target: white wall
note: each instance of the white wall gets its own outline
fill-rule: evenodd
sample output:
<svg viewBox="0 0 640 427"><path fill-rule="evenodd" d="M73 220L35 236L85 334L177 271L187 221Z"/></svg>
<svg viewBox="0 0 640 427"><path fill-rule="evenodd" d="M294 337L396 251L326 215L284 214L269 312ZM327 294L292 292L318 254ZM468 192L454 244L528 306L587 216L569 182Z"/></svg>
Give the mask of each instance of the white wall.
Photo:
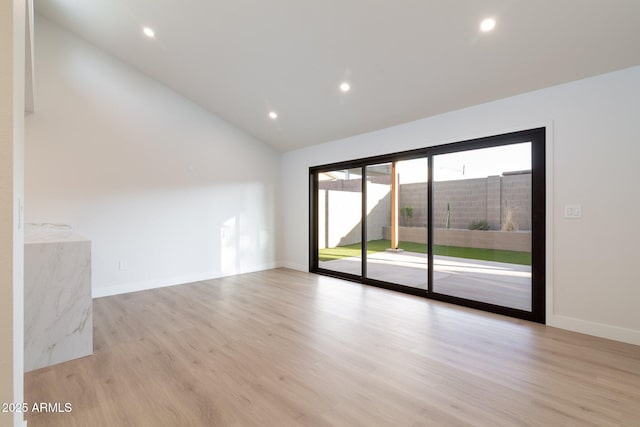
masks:
<svg viewBox="0 0 640 427"><path fill-rule="evenodd" d="M24 198L23 189L24 122L25 100L25 0L14 0L0 3L0 402L23 402L23 385L24 366L23 359L23 243L22 218L20 207ZM21 413L0 413L0 426L21 426L23 418Z"/></svg>
<svg viewBox="0 0 640 427"><path fill-rule="evenodd" d="M13 2L0 2L0 9L0 377L8 381L0 381L0 402L13 402L13 336L14 332L13 321L13 214L14 210L13 195L13 47ZM0 414L0 425L4 427L12 425L11 414Z"/></svg>
<svg viewBox="0 0 640 427"><path fill-rule="evenodd" d="M549 124L548 185L548 324L640 344L639 286L633 270L640 233L640 205L636 183L640 133L640 66L612 73L465 109L395 127L295 151L282 155L181 97L39 17L36 24L36 66L37 113L27 118L26 221L67 223L93 240L94 296L195 280L274 266L279 246L286 266L306 271L308 264L308 166L428 146ZM564 220L561 210L566 203L582 203L584 217L580 220ZM284 187L282 208L278 208L279 186ZM127 271L119 271L119 260L127 262Z"/></svg>
<svg viewBox="0 0 640 427"><path fill-rule="evenodd" d="M278 204L280 153L48 21L38 16L35 30L36 92L37 98L36 113L26 119L26 222L65 223L92 240L93 264L93 294L97 296L186 282L273 267L276 262L276 208ZM120 260L127 264L124 270L120 269Z"/></svg>
<svg viewBox="0 0 640 427"><path fill-rule="evenodd" d="M547 288L547 324L619 340L640 344L640 287L638 283L637 260L640 237L640 192L638 188L638 162L640 150L640 66L505 99L378 131L286 153L282 161L284 194L283 207L284 265L306 271L308 267L308 167L317 165L457 141L550 124L547 134L550 151L547 156L548 179L547 246L548 257ZM563 218L564 204L582 203L584 217L579 220Z"/></svg>

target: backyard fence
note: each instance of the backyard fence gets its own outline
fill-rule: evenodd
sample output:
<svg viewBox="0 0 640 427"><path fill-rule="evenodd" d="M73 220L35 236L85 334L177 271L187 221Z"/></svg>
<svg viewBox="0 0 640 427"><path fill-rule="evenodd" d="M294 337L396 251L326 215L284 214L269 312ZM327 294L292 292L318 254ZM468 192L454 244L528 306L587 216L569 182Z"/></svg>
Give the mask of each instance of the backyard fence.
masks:
<svg viewBox="0 0 640 427"><path fill-rule="evenodd" d="M531 173L526 171L505 173L501 176L490 176L486 178L433 182L434 195L433 218L435 229L445 228L449 211L449 228L467 230L472 222L485 222L490 230L531 231ZM361 242L360 206L361 202L361 179L319 181L319 247L333 247ZM384 230L390 226L390 176L380 176L369 180L367 187L367 240L375 240L385 238ZM427 227L427 183L400 183L399 188L400 226L418 229ZM488 242L496 239L488 234L480 239ZM514 237L508 241L521 241L525 236Z"/></svg>

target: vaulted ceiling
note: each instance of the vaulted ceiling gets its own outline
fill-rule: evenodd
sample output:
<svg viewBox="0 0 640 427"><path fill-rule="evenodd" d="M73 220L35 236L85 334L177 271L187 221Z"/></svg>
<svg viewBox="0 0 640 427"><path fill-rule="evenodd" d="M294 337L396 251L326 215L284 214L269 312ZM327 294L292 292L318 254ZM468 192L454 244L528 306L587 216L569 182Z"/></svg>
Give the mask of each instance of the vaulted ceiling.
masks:
<svg viewBox="0 0 640 427"><path fill-rule="evenodd" d="M35 12L52 20L263 141L285 151L374 130L521 93L640 64L640 0L630 0L181 0L35 0ZM493 32L480 32L480 21L491 16L498 22ZM154 39L143 35L144 26L154 29ZM344 94L338 87L347 81L352 89ZM268 117L270 110L278 113L278 119Z"/></svg>

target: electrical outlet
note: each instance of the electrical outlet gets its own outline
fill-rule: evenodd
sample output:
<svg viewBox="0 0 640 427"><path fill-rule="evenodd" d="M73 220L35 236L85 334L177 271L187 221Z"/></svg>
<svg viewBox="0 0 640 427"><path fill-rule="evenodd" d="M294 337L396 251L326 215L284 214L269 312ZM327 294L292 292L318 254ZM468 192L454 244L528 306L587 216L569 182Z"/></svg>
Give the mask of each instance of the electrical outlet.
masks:
<svg viewBox="0 0 640 427"><path fill-rule="evenodd" d="M567 218L574 219L578 219L582 217L582 206L578 204L566 204L564 210L564 217Z"/></svg>
<svg viewBox="0 0 640 427"><path fill-rule="evenodd" d="M127 271L128 269L128 265L127 261L123 260L120 260L118 266L120 271Z"/></svg>

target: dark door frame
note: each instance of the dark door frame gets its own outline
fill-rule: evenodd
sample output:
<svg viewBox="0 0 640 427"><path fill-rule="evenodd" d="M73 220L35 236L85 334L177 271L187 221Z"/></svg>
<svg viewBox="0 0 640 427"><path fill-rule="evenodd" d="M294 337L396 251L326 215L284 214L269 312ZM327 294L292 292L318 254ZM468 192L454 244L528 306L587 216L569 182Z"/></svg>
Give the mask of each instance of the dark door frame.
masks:
<svg viewBox="0 0 640 427"><path fill-rule="evenodd" d="M315 273L339 278L402 292L491 312L541 323L546 322L546 288L545 284L546 258L545 242L546 228L546 170L545 166L546 148L546 127L532 129L474 139L371 157L309 167L309 271ZM433 156L442 154L515 144L525 142L531 142L532 192L531 196L532 214L532 312L452 296L433 292L433 163ZM428 238L427 246L428 260L428 291L398 284L366 278L366 231L366 166L394 161L408 160L416 158L428 158L428 164ZM360 276L319 268L318 256L318 174L328 171L359 168L362 172L361 204L362 208L361 216L362 272Z"/></svg>

